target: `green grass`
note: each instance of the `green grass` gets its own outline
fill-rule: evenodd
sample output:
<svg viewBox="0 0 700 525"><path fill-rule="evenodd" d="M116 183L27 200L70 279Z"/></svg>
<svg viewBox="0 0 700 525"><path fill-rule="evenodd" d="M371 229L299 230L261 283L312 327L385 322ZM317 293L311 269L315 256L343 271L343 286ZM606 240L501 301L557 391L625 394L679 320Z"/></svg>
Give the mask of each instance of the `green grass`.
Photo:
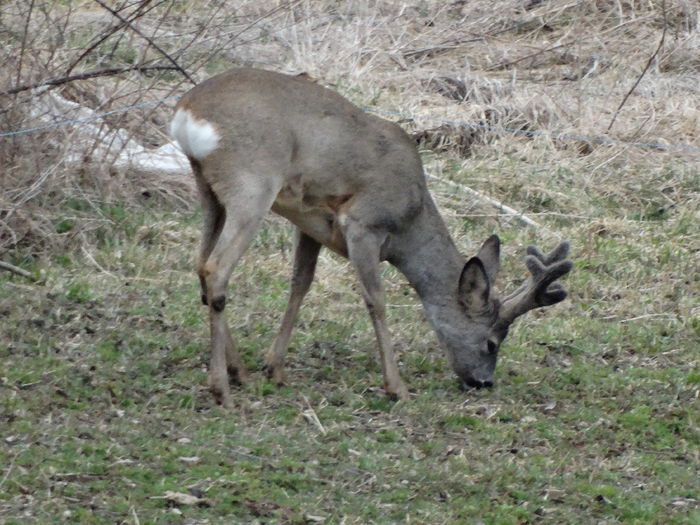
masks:
<svg viewBox="0 0 700 525"><path fill-rule="evenodd" d="M461 392L410 290L397 271L384 271L391 321L403 375L413 393L410 403L391 403L383 393L373 333L348 263L325 253L290 346L287 387L269 385L260 370L265 349L271 344L286 299L292 229L278 219L268 221L234 276L228 315L253 376L249 383L233 391L236 407L230 413L214 405L205 387L209 329L193 270L199 216L155 206L151 210L105 207L112 224L90 234L84 252L57 253L35 266L44 270L44 282L35 286L9 273L0 273L0 314L4 320L0 348L0 515L2 523L310 523L323 519L325 523L696 523L699 519L698 347L700 326L692 314L698 296L692 247L678 241L687 234L687 216L681 211L657 219L615 224L619 231L592 235L587 228L568 227L576 267L566 282L572 296L564 305L522 318L504 343L494 390ZM501 288L511 287L507 277L522 275L522 251L506 253ZM527 244L534 236L513 223L500 228L508 247ZM474 222L469 231L451 221L460 241L474 243L488 234L490 225ZM168 500L168 491L200 496L200 503L187 505ZM635 231L633 242L622 227Z"/></svg>

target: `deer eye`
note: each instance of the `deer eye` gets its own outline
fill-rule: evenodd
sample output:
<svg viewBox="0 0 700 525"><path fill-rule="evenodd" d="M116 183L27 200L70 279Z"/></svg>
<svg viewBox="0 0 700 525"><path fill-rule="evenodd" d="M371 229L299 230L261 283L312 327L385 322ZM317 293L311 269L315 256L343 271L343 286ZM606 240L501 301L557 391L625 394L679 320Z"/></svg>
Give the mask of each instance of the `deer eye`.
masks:
<svg viewBox="0 0 700 525"><path fill-rule="evenodd" d="M496 353L498 349L498 345L493 341L488 339L487 343L487 347L488 351L491 355Z"/></svg>

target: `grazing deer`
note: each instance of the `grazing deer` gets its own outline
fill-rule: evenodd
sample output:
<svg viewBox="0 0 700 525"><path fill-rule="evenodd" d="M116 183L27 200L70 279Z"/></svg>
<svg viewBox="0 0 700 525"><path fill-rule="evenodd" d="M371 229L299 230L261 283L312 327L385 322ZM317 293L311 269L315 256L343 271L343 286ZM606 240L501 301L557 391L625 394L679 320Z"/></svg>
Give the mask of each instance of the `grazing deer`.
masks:
<svg viewBox="0 0 700 525"><path fill-rule="evenodd" d="M300 305L313 279L318 254L322 245L349 259L358 273L362 293L377 336L385 389L391 398L408 399L408 391L398 371L385 314L385 297L380 275L380 261L388 261L405 275L422 300L426 314L446 352L451 365L464 384L474 387L491 386L499 347L515 318L534 308L555 304L566 297L566 292L556 280L571 270L572 263L566 259L569 246L565 241L547 255L530 246L526 262L530 275L519 289L499 302L492 287L499 267L500 240L494 235L487 239L476 256L466 261L458 252L428 190L422 165L414 141L397 125L364 112L339 95L301 76L296 77L255 69L236 69L216 76L196 86L179 101L170 130L188 157L201 195L204 224L198 267L203 303L209 307L211 337L210 388L218 403L231 407L229 376L242 382L248 375L225 322L224 312L229 277L269 210L289 219L298 229L289 301L277 336L266 356L267 376L280 385L284 380L284 357Z"/></svg>

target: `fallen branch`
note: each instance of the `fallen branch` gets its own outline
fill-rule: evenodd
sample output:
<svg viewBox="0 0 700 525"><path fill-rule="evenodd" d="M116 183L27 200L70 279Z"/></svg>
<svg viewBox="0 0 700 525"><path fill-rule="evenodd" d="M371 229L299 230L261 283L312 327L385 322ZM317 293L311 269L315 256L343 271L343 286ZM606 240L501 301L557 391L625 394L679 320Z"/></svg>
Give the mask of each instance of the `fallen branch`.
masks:
<svg viewBox="0 0 700 525"><path fill-rule="evenodd" d="M433 47L402 51L401 54L404 58L415 59L421 58L425 56L432 56L458 49L467 44L477 42L482 42L511 31L516 30L528 24L529 21L512 24L504 28L488 34L478 34L468 38L454 38L446 40Z"/></svg>
<svg viewBox="0 0 700 525"><path fill-rule="evenodd" d="M15 274L26 278L34 282L38 281L37 280L32 273L28 271L18 267L6 262L0 261L0 270L5 270Z"/></svg>
<svg viewBox="0 0 700 525"><path fill-rule="evenodd" d="M476 38L462 39L454 39L443 44L427 48L416 49L404 51L402 53L402 57L410 59L417 59L425 57L431 57L457 49L469 43L484 41L485 37L474 37Z"/></svg>
<svg viewBox="0 0 700 525"><path fill-rule="evenodd" d="M493 198L487 196L469 187L429 174L427 176L432 179L461 190L493 206L506 214L515 218L529 226L537 228L544 228L540 224L514 209Z"/></svg>
<svg viewBox="0 0 700 525"><path fill-rule="evenodd" d="M500 62L486 69L486 71L501 70L506 69L523 61L528 59L532 59L542 54L547 53L571 46L580 42L579 39L572 39L572 40L551 46L546 48L540 49L532 53L510 61L504 62ZM604 31L598 35L601 38L624 27L633 24L639 24L651 18L651 16L645 16L643 17L635 18L621 23Z"/></svg>

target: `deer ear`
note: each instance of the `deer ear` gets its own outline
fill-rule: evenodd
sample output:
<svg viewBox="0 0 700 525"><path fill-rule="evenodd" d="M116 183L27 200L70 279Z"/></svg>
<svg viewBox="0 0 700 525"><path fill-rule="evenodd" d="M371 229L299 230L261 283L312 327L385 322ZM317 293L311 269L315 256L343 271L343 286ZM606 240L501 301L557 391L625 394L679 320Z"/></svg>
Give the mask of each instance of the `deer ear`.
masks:
<svg viewBox="0 0 700 525"><path fill-rule="evenodd" d="M459 282L459 296L461 301L471 310L479 310L486 306L488 302L490 294L490 281L484 265L479 257L473 257L467 261L462 271Z"/></svg>
<svg viewBox="0 0 700 525"><path fill-rule="evenodd" d="M477 256L482 262L490 284L493 285L500 267L500 238L496 235L492 235L484 242L477 255Z"/></svg>

